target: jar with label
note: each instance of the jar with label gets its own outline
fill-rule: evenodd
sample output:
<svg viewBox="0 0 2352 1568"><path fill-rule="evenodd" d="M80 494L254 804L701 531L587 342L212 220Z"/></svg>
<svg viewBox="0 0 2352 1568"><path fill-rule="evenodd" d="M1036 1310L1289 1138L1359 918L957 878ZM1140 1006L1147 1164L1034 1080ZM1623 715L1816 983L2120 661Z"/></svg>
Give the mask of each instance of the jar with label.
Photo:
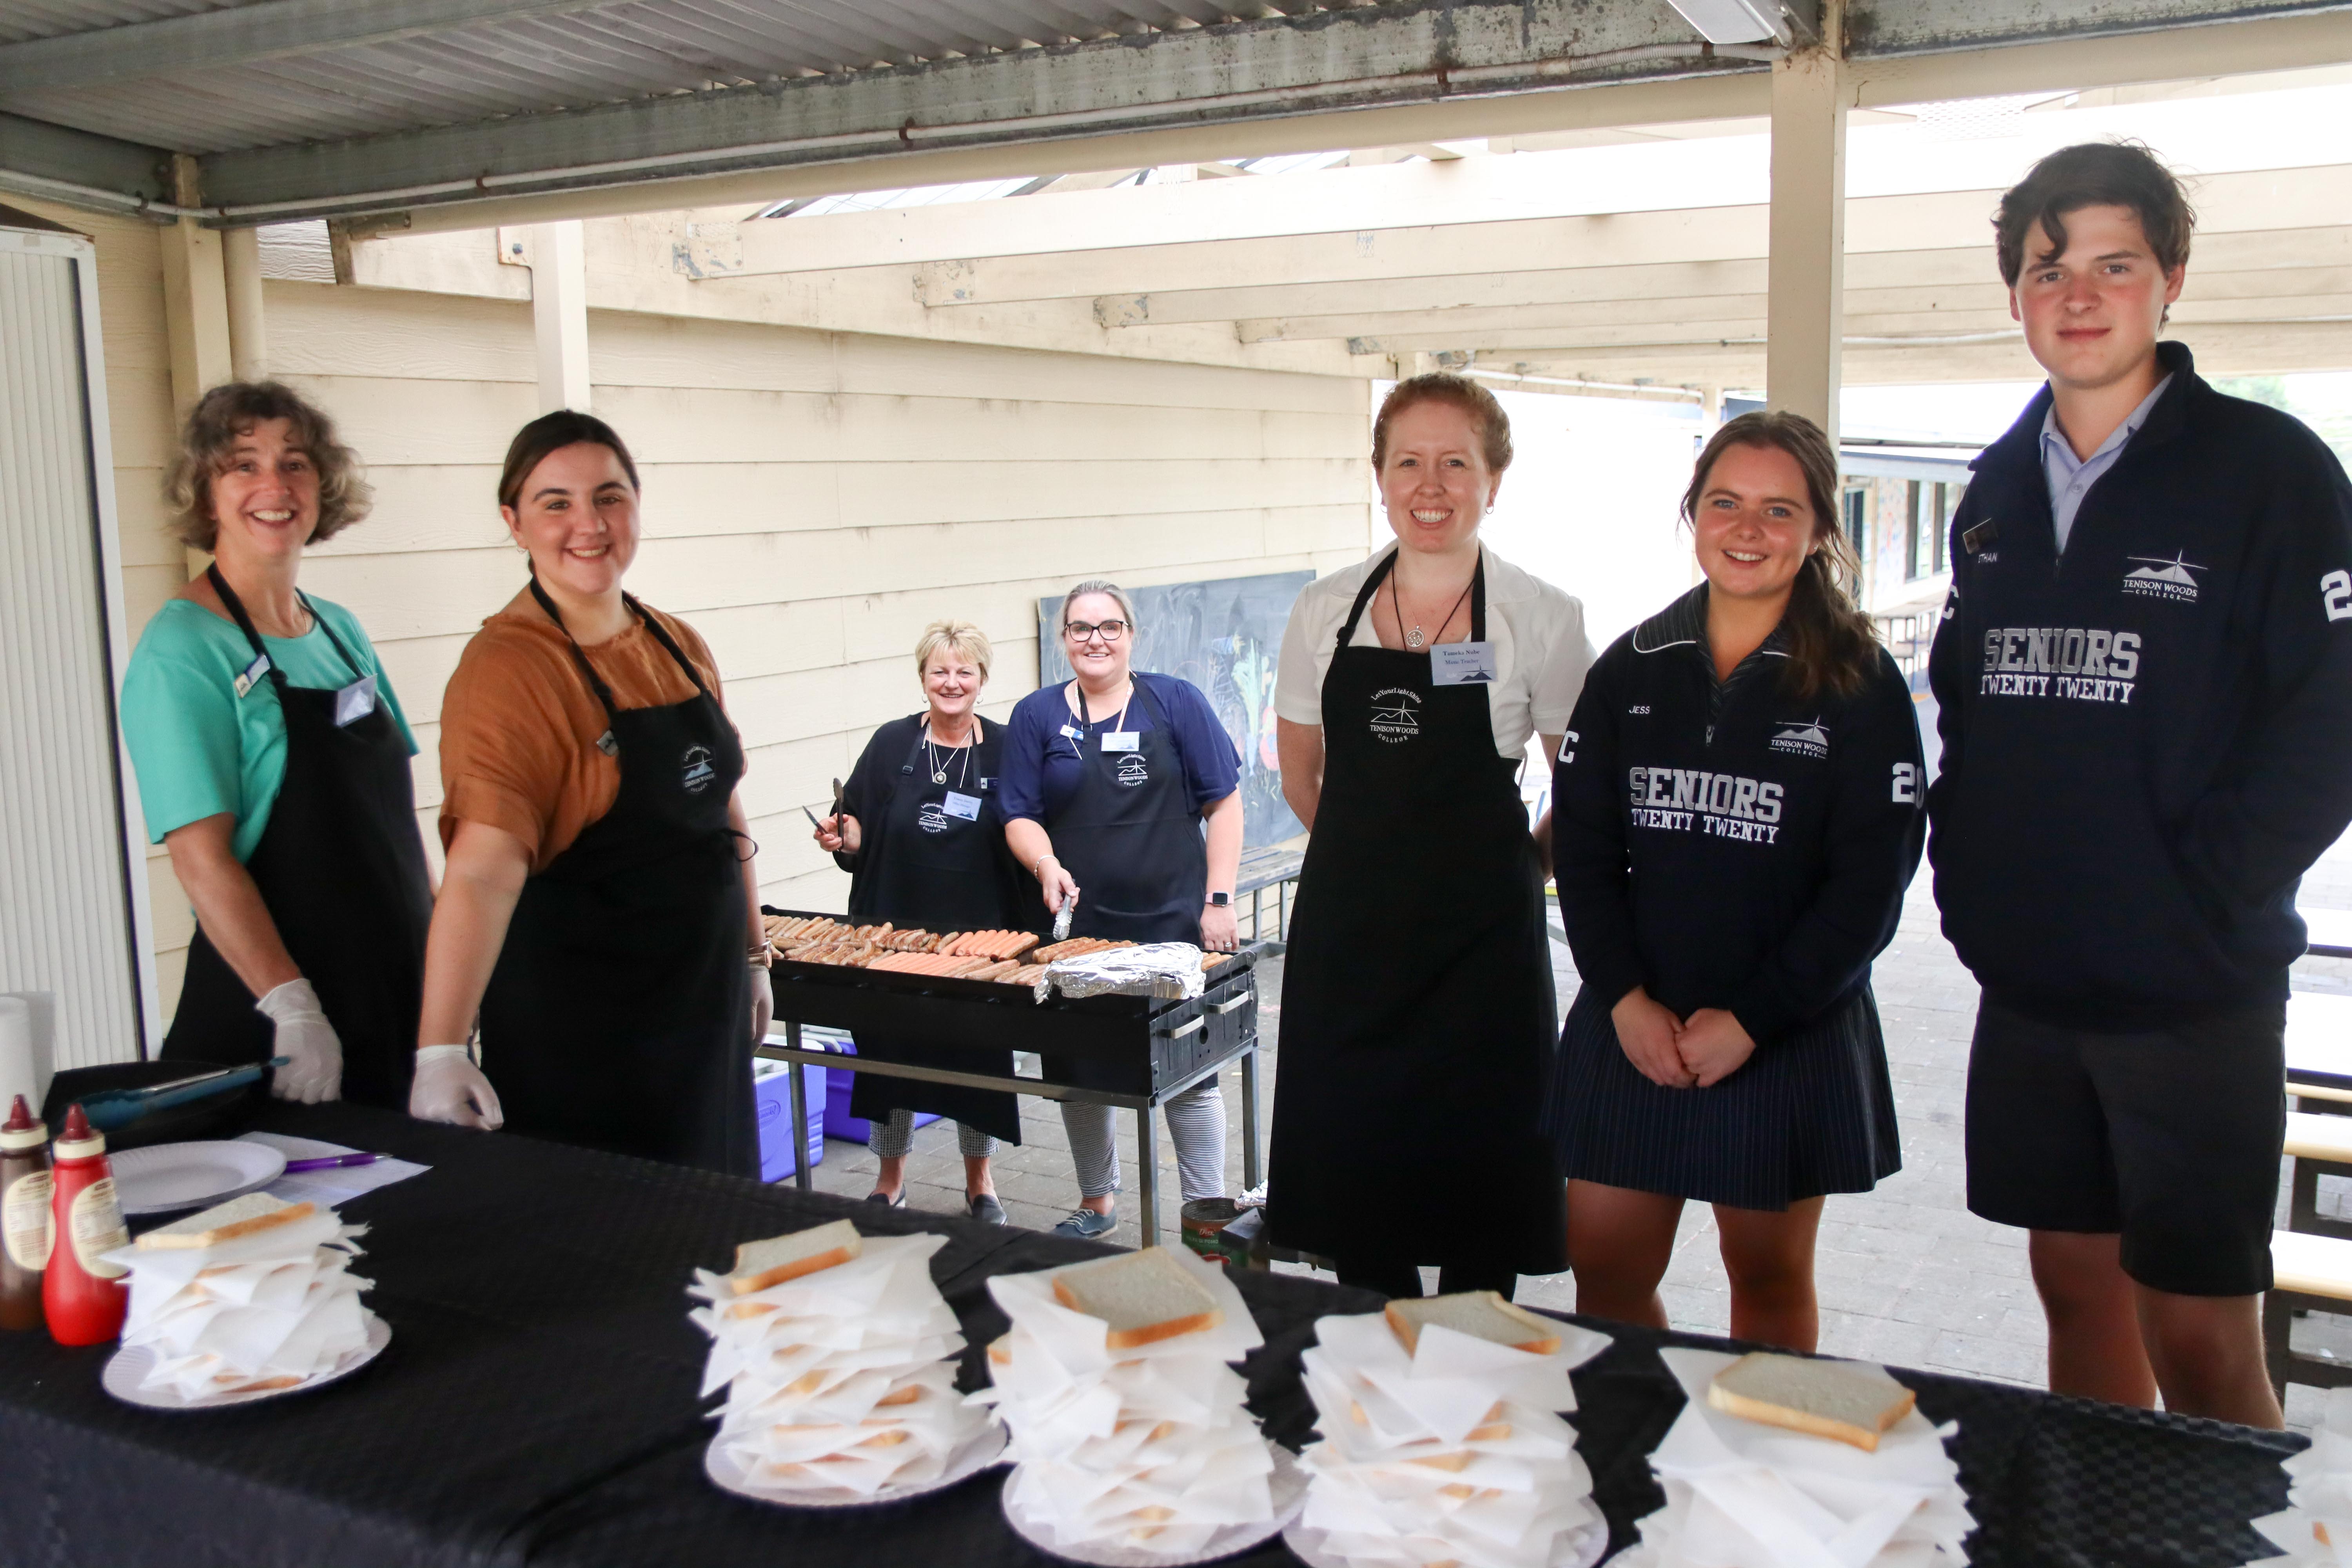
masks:
<svg viewBox="0 0 2352 1568"><path fill-rule="evenodd" d="M65 1345L96 1344L118 1338L127 1311L128 1291L122 1280L127 1269L104 1260L104 1255L130 1245L102 1135L92 1130L80 1105L73 1105L55 1147L53 1211L56 1237L42 1286L46 1317L53 1339Z"/></svg>
<svg viewBox="0 0 2352 1568"><path fill-rule="evenodd" d="M43 1279L54 1240L53 1187L46 1125L31 1113L25 1096L17 1095L5 1126L0 1126L0 1330L32 1330L44 1322Z"/></svg>

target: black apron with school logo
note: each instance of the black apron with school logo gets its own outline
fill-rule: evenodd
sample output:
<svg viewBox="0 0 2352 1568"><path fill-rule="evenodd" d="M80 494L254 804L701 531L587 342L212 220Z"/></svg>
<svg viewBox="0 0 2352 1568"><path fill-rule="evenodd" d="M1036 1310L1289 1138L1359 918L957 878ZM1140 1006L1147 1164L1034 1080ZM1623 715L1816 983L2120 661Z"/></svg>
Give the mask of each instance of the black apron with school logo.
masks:
<svg viewBox="0 0 2352 1568"><path fill-rule="evenodd" d="M982 719L972 745L950 749L926 748L919 721L910 752L897 766L875 771L880 798L867 804L867 840L852 886L852 917L942 932L1034 927L1030 910L1009 908L1003 821L992 791L1002 749L1002 727ZM858 1073L852 1081L851 1115L880 1121L900 1108L950 1118L1010 1142L1020 1142L1018 1103L1013 1094ZM882 1060L976 1073L1012 1076L1012 1054L860 1029L854 1037L860 1053Z"/></svg>
<svg viewBox="0 0 2352 1568"><path fill-rule="evenodd" d="M1080 757L1079 783L1072 795L1046 825L1057 857L1082 891L1071 927L1073 935L1150 942L1199 942L1207 890L1207 863L1201 812L1194 803L1169 714L1140 676L1133 679L1134 693L1150 707L1155 728L1139 732L1117 727L1097 728L1088 713L1078 735L1062 734L1053 743L1074 745Z"/></svg>
<svg viewBox="0 0 2352 1568"><path fill-rule="evenodd" d="M291 958L316 992L343 1051L342 1095L355 1102L405 1111L412 1076L432 893L415 814L408 745L365 668L313 609L311 616L352 673L353 682L341 690L293 687L272 661L266 673L287 730L285 772L267 826L246 866ZM239 1064L266 1060L273 1054L274 1027L200 926L190 945L179 1003L161 1052L164 1058ZM260 661L268 656L245 607L215 567L207 577ZM249 689L238 700L267 700Z"/></svg>
<svg viewBox="0 0 2352 1568"><path fill-rule="evenodd" d="M1356 625L1395 561L1392 554L1369 574L1341 629L1321 694L1325 779L1290 929L1282 1004L1281 1057L1270 1150L1268 1218L1277 1243L1339 1260L1407 1258L1417 1263L1540 1275L1566 1268L1563 1188L1538 1119L1555 1040L1556 1013L1538 865L1512 761L1496 754L1486 683L1437 684L1432 662L1460 655L1350 646ZM1486 643L1483 554L1472 584L1472 644Z"/></svg>
<svg viewBox="0 0 2352 1568"><path fill-rule="evenodd" d="M752 1097L747 905L729 805L744 761L734 729L676 642L633 598L625 602L694 684L697 695L675 705L624 710L574 640L573 656L606 712L622 782L611 809L523 886L481 1008L482 1067L501 1100L508 1131L756 1179L761 1169ZM534 580L533 595L560 629L561 614Z"/></svg>

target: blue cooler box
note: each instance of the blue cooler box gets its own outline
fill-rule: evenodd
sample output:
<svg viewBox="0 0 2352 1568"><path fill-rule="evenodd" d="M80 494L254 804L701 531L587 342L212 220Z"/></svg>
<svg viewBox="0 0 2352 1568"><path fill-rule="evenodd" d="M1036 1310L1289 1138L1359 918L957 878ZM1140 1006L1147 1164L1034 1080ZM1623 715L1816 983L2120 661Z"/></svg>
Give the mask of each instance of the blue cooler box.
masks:
<svg viewBox="0 0 2352 1568"><path fill-rule="evenodd" d="M865 1144L869 1137L872 1121L851 1115L850 1103L855 1074L847 1068L822 1068L824 1078L825 1135ZM846 1037L825 1042L824 1048L849 1055L857 1054L854 1044ZM934 1113L916 1112L913 1126L919 1129L939 1119Z"/></svg>
<svg viewBox="0 0 2352 1568"><path fill-rule="evenodd" d="M754 1087L762 1181L776 1182L791 1178L799 1167L793 1152L790 1064L760 1060L754 1063ZM808 1126L807 1165L812 1169L823 1162L827 1103L824 1068L812 1065L802 1068Z"/></svg>

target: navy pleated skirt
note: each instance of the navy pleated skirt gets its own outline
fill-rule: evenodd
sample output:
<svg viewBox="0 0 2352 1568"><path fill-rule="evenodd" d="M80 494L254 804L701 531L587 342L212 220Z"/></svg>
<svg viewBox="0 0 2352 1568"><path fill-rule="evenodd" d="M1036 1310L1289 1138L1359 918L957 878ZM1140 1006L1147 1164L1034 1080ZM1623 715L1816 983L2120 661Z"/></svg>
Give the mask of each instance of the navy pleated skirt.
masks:
<svg viewBox="0 0 2352 1568"><path fill-rule="evenodd" d="M1552 1073L1543 1124L1567 1178L1748 1209L1776 1210L1825 1194L1866 1191L1901 1168L1899 1136L1880 1021L1866 981L1848 1000L1788 1035L1760 1045L1744 1067L1709 1089L1669 1089L1644 1078L1623 1055L1607 1005L1589 987L1580 992L1568 1015Z"/></svg>

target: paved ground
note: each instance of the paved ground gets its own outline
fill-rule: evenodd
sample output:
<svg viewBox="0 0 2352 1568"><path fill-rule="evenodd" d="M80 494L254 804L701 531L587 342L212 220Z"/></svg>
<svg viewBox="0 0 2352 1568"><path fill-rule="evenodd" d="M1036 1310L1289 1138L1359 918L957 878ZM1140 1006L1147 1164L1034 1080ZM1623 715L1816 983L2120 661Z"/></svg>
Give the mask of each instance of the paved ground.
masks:
<svg viewBox="0 0 2352 1568"><path fill-rule="evenodd" d="M1829 1199L1817 1256L1825 1352L2036 1385L2043 1380L2044 1328L2028 1274L2022 1234L1980 1221L1965 1210L1961 1128L1966 1054L1978 989L1940 934L1925 872L1913 886L1898 935L1874 971L1902 1128L1905 1169L1869 1194ZM1046 1227L1062 1218L1077 1198L1059 1114L1048 1101L1023 1100L1024 1146L1003 1151L995 1163L997 1185L1013 1224ZM1727 1297L1709 1213L1695 1206L1685 1215L1663 1295L1675 1326L1713 1332L1727 1329ZM950 1212L962 1206L962 1170L950 1125L939 1122L918 1132L909 1169L911 1204ZM870 1190L877 1163L863 1146L832 1140L816 1176L824 1190L858 1195ZM2352 838L2347 838L2305 879L2305 903L2352 910ZM1266 1105L1278 1075L1280 963L1262 967ZM2352 991L2352 961L2305 960L2294 972L2297 989ZM2352 1320L2314 1317L2297 1325L2297 1344L2324 1343L2352 1358ZM1111 1240L1135 1245L1133 1117L1120 1112L1126 1212ZM1240 1097L1235 1071L1225 1073L1230 1191L1241 1186ZM1520 1300L1565 1309L1575 1304L1571 1278L1523 1279ZM1161 1194L1166 1224L1174 1224L1177 1182L1171 1147L1161 1136ZM2319 1394L2298 1387L2290 1391L2290 1424L2306 1428L2318 1419ZM1562 1008L1578 984L1564 948L1554 944ZM2351 1195L2323 1183L2323 1205L2352 1216Z"/></svg>

